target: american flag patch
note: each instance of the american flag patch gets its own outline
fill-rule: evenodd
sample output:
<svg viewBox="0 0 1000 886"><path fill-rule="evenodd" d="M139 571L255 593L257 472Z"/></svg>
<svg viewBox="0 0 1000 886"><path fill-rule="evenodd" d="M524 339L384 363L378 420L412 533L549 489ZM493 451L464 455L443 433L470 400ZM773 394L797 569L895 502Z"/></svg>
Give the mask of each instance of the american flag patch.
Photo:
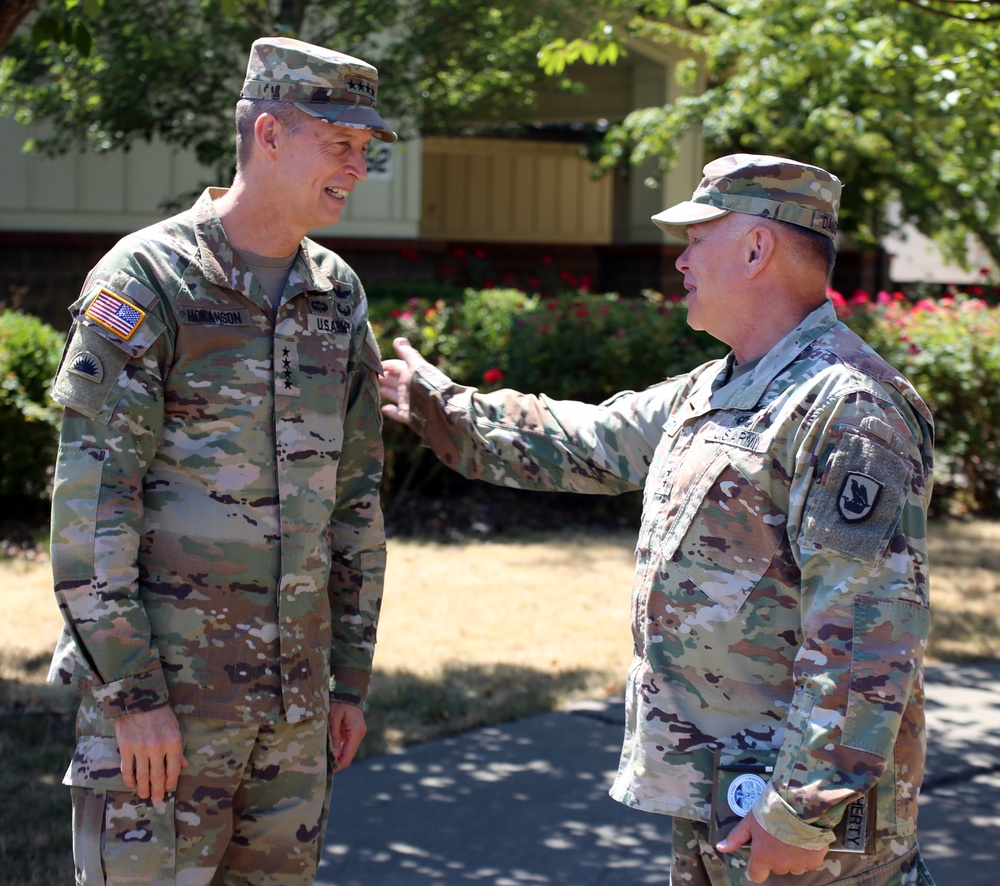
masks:
<svg viewBox="0 0 1000 886"><path fill-rule="evenodd" d="M126 301L114 293L102 288L85 312L85 316L115 333L125 340L129 339L145 319L145 312Z"/></svg>

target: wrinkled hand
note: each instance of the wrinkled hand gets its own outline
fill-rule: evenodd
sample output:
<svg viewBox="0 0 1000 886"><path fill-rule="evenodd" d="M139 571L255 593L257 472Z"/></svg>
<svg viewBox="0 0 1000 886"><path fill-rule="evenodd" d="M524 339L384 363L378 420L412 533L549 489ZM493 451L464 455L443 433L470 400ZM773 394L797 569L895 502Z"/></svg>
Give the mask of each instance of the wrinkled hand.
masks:
<svg viewBox="0 0 1000 886"><path fill-rule="evenodd" d="M157 805L163 802L166 792L176 790L180 770L189 764L184 755L178 721L170 706L163 706L150 711L127 715L114 721L116 736L121 756L121 770L126 787L136 791L140 799L149 799Z"/></svg>
<svg viewBox="0 0 1000 886"><path fill-rule="evenodd" d="M784 843L771 835L761 826L752 813L748 813L737 825L725 840L721 841L716 848L721 853L734 852L750 842L750 854L747 876L752 883L764 883L771 874L782 875L789 874L798 875L808 871L818 870L822 865L828 851L827 847L817 850L804 849Z"/></svg>
<svg viewBox="0 0 1000 886"><path fill-rule="evenodd" d="M363 712L359 707L346 703L332 702L328 719L333 753L338 769L345 769L352 763L361 742L368 731Z"/></svg>
<svg viewBox="0 0 1000 886"><path fill-rule="evenodd" d="M415 370L428 362L410 344L407 339L400 337L393 340L394 349L400 359L390 359L382 361L383 373L379 380L380 394L385 403L382 407L383 414L388 418L406 424L410 422L409 395L410 381Z"/></svg>

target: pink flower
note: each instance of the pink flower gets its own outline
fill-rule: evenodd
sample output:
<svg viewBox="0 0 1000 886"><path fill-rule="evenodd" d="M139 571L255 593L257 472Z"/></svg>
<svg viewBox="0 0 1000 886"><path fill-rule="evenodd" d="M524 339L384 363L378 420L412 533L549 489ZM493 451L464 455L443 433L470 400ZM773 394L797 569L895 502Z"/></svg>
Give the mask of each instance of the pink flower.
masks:
<svg viewBox="0 0 1000 886"><path fill-rule="evenodd" d="M486 370L483 374L483 378L486 384L493 385L503 380L504 374L501 369L495 367Z"/></svg>

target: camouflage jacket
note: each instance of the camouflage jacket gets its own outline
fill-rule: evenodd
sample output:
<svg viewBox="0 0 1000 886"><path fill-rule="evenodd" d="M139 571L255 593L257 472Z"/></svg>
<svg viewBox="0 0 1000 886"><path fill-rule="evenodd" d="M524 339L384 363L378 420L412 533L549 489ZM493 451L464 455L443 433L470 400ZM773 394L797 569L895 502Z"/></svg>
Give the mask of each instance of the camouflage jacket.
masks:
<svg viewBox="0 0 1000 886"><path fill-rule="evenodd" d="M838 320L830 303L818 308L745 374L726 384L733 356L638 392L625 392L598 406L502 391L484 395L455 384L433 367L421 368L410 386L413 425L445 463L469 476L532 489L604 494L644 489L632 601L634 660L628 677L626 736L612 796L631 807L707 822L716 760L751 755L773 760L773 775L753 809L768 831L790 844L816 848L826 845L849 800L878 782L879 834L913 834L924 763L923 655L929 628L926 516L932 476L932 420L910 384Z"/></svg>
<svg viewBox="0 0 1000 886"><path fill-rule="evenodd" d="M65 409L54 485L51 552L56 594L67 624L51 667L50 680L75 684L95 697L109 719L170 703L178 714L240 722L275 722L283 710L289 722L326 714L331 697L360 705L367 693L384 572L385 540L378 492L383 456L377 382L380 364L361 283L340 257L305 238L301 244L276 313L258 282L232 252L207 190L191 210L123 239L92 271L72 312L74 321L52 395Z"/></svg>

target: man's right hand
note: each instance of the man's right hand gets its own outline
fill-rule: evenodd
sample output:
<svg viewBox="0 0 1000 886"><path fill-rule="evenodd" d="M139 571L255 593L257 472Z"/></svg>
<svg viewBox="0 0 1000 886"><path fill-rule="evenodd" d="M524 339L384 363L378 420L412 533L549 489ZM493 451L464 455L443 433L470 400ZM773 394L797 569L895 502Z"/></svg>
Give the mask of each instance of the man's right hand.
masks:
<svg viewBox="0 0 1000 886"><path fill-rule="evenodd" d="M169 706L163 706L150 711L128 715L114 720L117 741L121 755L121 770L126 786L136 791L140 799L150 799L155 804L162 803L166 792L175 790L181 769L189 764L184 756L178 720Z"/></svg>
<svg viewBox="0 0 1000 886"><path fill-rule="evenodd" d="M393 347L400 359L390 359L382 361L383 373L379 379L380 395L385 402L381 409L387 418L406 424L410 424L409 385L415 370L424 365L429 365L416 349L411 346L407 339L400 337L393 340Z"/></svg>

